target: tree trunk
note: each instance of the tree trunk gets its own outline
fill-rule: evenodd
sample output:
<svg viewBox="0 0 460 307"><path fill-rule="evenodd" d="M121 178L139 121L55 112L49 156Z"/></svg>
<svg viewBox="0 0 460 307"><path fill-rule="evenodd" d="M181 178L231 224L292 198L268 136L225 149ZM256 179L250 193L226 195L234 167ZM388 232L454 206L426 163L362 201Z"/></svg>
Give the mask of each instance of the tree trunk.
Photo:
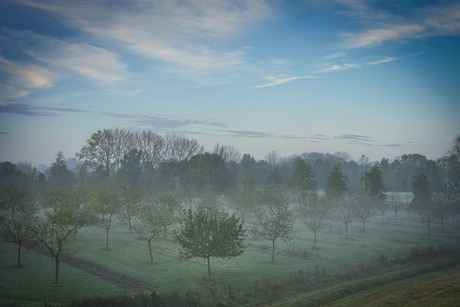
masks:
<svg viewBox="0 0 460 307"><path fill-rule="evenodd" d="M345 223L346 231L346 239L348 239L348 223Z"/></svg>
<svg viewBox="0 0 460 307"><path fill-rule="evenodd" d="M17 261L17 266L20 267L21 265L21 260L20 262L21 256L21 244L18 244L18 248Z"/></svg>
<svg viewBox="0 0 460 307"><path fill-rule="evenodd" d="M363 227L363 233L365 233L365 221L366 220L362 219Z"/></svg>
<svg viewBox="0 0 460 307"><path fill-rule="evenodd" d="M59 258L57 257L55 257L55 283L58 284L59 268Z"/></svg>
<svg viewBox="0 0 460 307"><path fill-rule="evenodd" d="M109 240L109 228L107 228L106 231L106 248L104 249L108 250L109 248L108 242Z"/></svg>
<svg viewBox="0 0 460 307"><path fill-rule="evenodd" d="M428 239L431 240L430 226L430 222L428 220L427 225L428 235Z"/></svg>
<svg viewBox="0 0 460 307"><path fill-rule="evenodd" d="M313 249L316 249L317 237L317 231L314 231L314 242Z"/></svg>
<svg viewBox="0 0 460 307"><path fill-rule="evenodd" d="M211 280L210 267L210 257L207 257L207 261L208 275L208 280Z"/></svg>
<svg viewBox="0 0 460 307"><path fill-rule="evenodd" d="M153 258L151 244L151 240L148 240L148 244L150 257L150 261L153 262Z"/></svg>
<svg viewBox="0 0 460 307"><path fill-rule="evenodd" d="M273 240L272 243L272 262L274 262L275 248L275 240Z"/></svg>

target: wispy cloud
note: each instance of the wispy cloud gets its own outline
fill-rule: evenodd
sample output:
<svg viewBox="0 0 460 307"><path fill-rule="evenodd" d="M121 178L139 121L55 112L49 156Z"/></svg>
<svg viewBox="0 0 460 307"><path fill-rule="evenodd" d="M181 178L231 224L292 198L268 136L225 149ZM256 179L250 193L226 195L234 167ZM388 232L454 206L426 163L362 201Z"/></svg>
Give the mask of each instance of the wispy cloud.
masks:
<svg viewBox="0 0 460 307"><path fill-rule="evenodd" d="M318 73L326 73L330 72L341 71L354 68L359 68L360 66L359 64L353 63L346 63L342 64L327 64L325 68L320 69L315 72Z"/></svg>
<svg viewBox="0 0 460 307"><path fill-rule="evenodd" d="M271 137L274 135L266 132L255 131L235 130L229 130L225 132L232 134L234 136L239 137L256 138L260 138Z"/></svg>
<svg viewBox="0 0 460 307"><path fill-rule="evenodd" d="M392 62L396 60L396 58L389 57L382 59L383 60L372 61L365 63L368 65L376 65L384 63Z"/></svg>
<svg viewBox="0 0 460 307"><path fill-rule="evenodd" d="M358 145L373 146L375 145L370 143L374 142L374 140L372 137L363 135L349 134L341 134L343 135L335 136L332 138L335 140L342 140L350 144Z"/></svg>
<svg viewBox="0 0 460 307"><path fill-rule="evenodd" d="M281 77L278 78L274 77L267 77L266 79L270 80L268 81L270 82L260 85L253 87L255 88L263 88L270 87L287 83L295 80L308 79L314 79L318 77L311 75L303 75L305 76L301 76Z"/></svg>
<svg viewBox="0 0 460 307"><path fill-rule="evenodd" d="M440 5L417 8L410 10L403 16L399 16L386 12L372 10L372 2L356 1L361 3L360 8L354 8L352 4L348 7L368 29L355 33L346 33L342 35L340 45L342 48L349 49L377 46L389 41L403 42L408 39L424 38L433 36L460 35L460 4L458 3Z"/></svg>
<svg viewBox="0 0 460 307"><path fill-rule="evenodd" d="M7 99L24 97L28 95L31 89L47 88L52 86L56 76L49 70L34 64L22 64L11 61L0 56L0 96L3 99Z"/></svg>
<svg viewBox="0 0 460 307"><path fill-rule="evenodd" d="M131 123L148 129L152 128L161 129L175 129L187 126L200 125L211 127L227 128L227 124L218 121L205 119L197 119L183 118L166 114L128 114L112 112L103 112L89 111L80 109L68 108L46 107L17 103L0 103L0 113L4 113L36 117L45 117L58 116L62 113L83 113L126 120L131 122Z"/></svg>
<svg viewBox="0 0 460 307"><path fill-rule="evenodd" d="M115 44L134 54L156 61L151 63L155 69L175 74L179 74L189 78L201 79L217 71L237 69L243 69L245 48L236 48L227 41L249 31L254 23L269 18L273 14L266 0L214 1L173 1L163 0L150 2L146 1L134 1L115 3L108 5L102 2L86 2L84 6L78 2L58 2L46 1L27 1L27 4L58 16L70 27L81 30L95 39Z"/></svg>

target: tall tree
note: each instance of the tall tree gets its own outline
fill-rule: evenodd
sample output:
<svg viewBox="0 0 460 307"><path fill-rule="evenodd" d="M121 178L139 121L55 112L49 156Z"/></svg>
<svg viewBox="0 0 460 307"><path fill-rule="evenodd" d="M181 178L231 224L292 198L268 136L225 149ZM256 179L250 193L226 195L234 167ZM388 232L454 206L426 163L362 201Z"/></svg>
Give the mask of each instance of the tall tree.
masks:
<svg viewBox="0 0 460 307"><path fill-rule="evenodd" d="M245 236L243 224L235 214L230 215L224 211L211 207L206 207L202 205L193 211L192 207L185 211L182 219L180 228L174 231L174 242L180 244L182 249L180 252L182 258L187 259L194 257L199 257L207 260L208 276L208 280L211 280L210 265L210 257L229 258L238 256L243 253L245 248L244 243Z"/></svg>
<svg viewBox="0 0 460 307"><path fill-rule="evenodd" d="M347 188L343 174L342 175L340 164L336 164L333 169L333 170L329 175L326 184L325 193L327 198L337 198L343 196L345 192L346 194Z"/></svg>
<svg viewBox="0 0 460 307"><path fill-rule="evenodd" d="M99 130L91 135L89 139L86 140L86 145L82 147L79 153L76 153L77 158L81 160L85 159L85 164L95 170L100 166L102 167L105 173L107 179L110 177L111 169L115 168L119 151L116 147L117 143L115 139L114 131L110 129L105 129L103 130Z"/></svg>
<svg viewBox="0 0 460 307"><path fill-rule="evenodd" d="M66 161L63 153L60 150L56 155L55 162L53 162L49 170L48 169L49 177L50 182L54 185L70 187L76 183L76 178L72 171L67 168Z"/></svg>
<svg viewBox="0 0 460 307"><path fill-rule="evenodd" d="M310 164L303 159L298 156L295 160L294 172L290 178L289 183L292 187L295 194L298 195L310 192L316 190L316 181L314 180L315 172L312 168Z"/></svg>
<svg viewBox="0 0 460 307"><path fill-rule="evenodd" d="M378 165L374 165L369 172L365 172L363 176L363 193L365 196L375 200L383 201L385 199L385 195L386 189L383 183L382 173Z"/></svg>
<svg viewBox="0 0 460 307"><path fill-rule="evenodd" d="M172 194L161 194L155 198L154 203L156 218L157 223L161 226L163 235L164 239L167 237L171 227L178 222L178 217L181 207L181 199Z"/></svg>

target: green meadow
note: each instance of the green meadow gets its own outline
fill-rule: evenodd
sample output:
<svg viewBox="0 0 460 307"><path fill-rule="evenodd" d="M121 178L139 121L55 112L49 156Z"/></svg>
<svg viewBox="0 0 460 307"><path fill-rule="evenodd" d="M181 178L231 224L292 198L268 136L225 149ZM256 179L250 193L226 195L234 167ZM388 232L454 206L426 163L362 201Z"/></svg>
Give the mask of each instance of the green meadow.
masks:
<svg viewBox="0 0 460 307"><path fill-rule="evenodd" d="M270 297L262 298L258 296L251 298L250 294L267 285L287 285L302 272L306 279L311 279L319 273L329 275L349 272L361 267L370 267L376 265L382 257L389 260L406 257L413 248L433 245L435 249L458 250L460 241L460 225L457 217L448 219L443 233L440 224L433 223L431 229L431 240L428 239L426 225L422 224L418 216L404 211L399 212L397 221L393 211L386 211L383 225L380 217L377 213L366 224L366 231L362 232L362 223L355 219L349 226L349 239L345 237L344 224L329 218L318 233L317 249L312 249L313 233L298 220L295 225L295 238L289 242L276 241L275 261L271 263L271 241L257 238L248 238L246 251L239 257L228 259L211 259L211 281L206 281L207 269L205 260L196 258L186 261L179 260L179 246L166 239L158 239L153 242L154 262L150 262L147 243L138 239L123 225L111 230L109 234L109 250L105 250L105 231L99 228L87 227L81 229L78 239L79 251L73 256L103 268L102 273L88 272L81 265L73 266L61 261L60 284L54 284L54 260L30 250L23 249L22 267L16 267L16 245L0 242L0 305L7 305L16 302L26 306L43 305L44 302L58 304L90 297L107 297L123 295L133 295L137 292L147 293L152 290L164 297L173 292L181 295L190 292L206 295L216 293L223 297L228 295L229 285L233 297L243 299L232 302L236 305L256 305L296 294L291 288ZM116 272L146 284L145 288L136 289L114 283L106 273ZM390 288L383 288L377 291L395 292ZM405 283L396 288L407 287Z"/></svg>

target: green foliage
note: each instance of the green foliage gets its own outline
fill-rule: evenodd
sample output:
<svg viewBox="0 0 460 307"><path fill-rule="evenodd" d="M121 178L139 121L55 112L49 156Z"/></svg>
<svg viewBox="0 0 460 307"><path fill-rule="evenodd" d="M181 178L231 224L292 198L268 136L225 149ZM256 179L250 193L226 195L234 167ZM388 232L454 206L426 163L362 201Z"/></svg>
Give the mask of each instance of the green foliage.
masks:
<svg viewBox="0 0 460 307"><path fill-rule="evenodd" d="M294 172L290 178L289 183L292 187L295 193L298 195L305 192L316 190L316 181L314 180L315 172L312 168L310 164L303 159L299 157L297 157L294 162Z"/></svg>
<svg viewBox="0 0 460 307"><path fill-rule="evenodd" d="M208 265L208 279L210 279L210 266L209 261L210 257L227 258L235 257L242 254L245 248L244 243L245 236L243 225L235 214L231 215L219 209L201 205L194 210L190 208L184 212L180 228L174 231L174 242L180 244L182 249L180 252L181 258L186 259L197 257L207 259Z"/></svg>
<svg viewBox="0 0 460 307"><path fill-rule="evenodd" d="M383 182L382 175L381 171L378 165L374 165L369 172L364 173L363 178L363 187L362 191L364 196L372 199L377 200L383 201L385 199L385 195L386 189Z"/></svg>
<svg viewBox="0 0 460 307"><path fill-rule="evenodd" d="M67 168L64 155L60 150L56 155L55 162L54 161L48 171L49 175L49 180L53 185L63 187L67 187L72 186L76 184L76 179L72 171Z"/></svg>
<svg viewBox="0 0 460 307"><path fill-rule="evenodd" d="M336 164L334 167L333 171L330 173L326 183L325 192L326 196L330 198L335 198L340 197L347 191L347 187L343 174L342 175L340 164Z"/></svg>

